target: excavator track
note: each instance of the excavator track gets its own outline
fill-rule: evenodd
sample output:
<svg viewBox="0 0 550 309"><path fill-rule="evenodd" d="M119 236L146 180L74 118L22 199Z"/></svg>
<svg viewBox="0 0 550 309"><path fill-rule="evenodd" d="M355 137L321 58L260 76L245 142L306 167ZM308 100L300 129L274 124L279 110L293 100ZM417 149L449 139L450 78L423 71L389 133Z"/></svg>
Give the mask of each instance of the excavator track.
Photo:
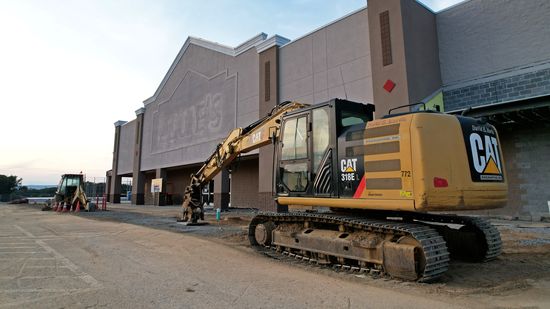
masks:
<svg viewBox="0 0 550 309"><path fill-rule="evenodd" d="M331 264L340 266L344 269L359 270L371 269L403 279L427 282L435 280L443 275L447 271L449 263L449 255L444 238L433 228L422 224L373 219L361 217L331 214L297 212L293 213L280 213L260 212L250 223L248 236L251 244L255 246L274 249L282 254L301 257L310 262L314 261L323 264ZM318 226L327 233L338 233L338 229L343 234L348 235L345 231L352 233L365 233L376 238L383 237L386 238L369 249L382 251L382 259L377 261L351 258L338 252L330 252L302 248L298 245L290 245L286 246L271 240L270 234L282 226L297 226L306 230L302 234L308 233L308 227ZM390 270L396 266L389 267L386 257L401 253L401 248L398 242L402 239L414 240L414 246L414 257L410 260L397 258L397 264L409 263L405 268L411 268L410 263L414 263L415 276L411 277L410 271L406 274ZM262 243L258 243L258 229L261 231L268 230L265 234L269 238L266 242L262 237ZM299 232L294 232L291 237L296 237L296 242L299 242ZM413 246L404 244L402 248L409 249ZM407 256L410 258L411 254L404 253L403 257Z"/></svg>
<svg viewBox="0 0 550 309"><path fill-rule="evenodd" d="M442 235L445 240L452 259L464 260L471 262L487 262L495 259L502 253L502 243L498 229L492 225L487 219L469 216L461 216L453 214L441 214L431 213L395 211L382 211L368 210L361 213L362 215L381 220L400 220L406 222L412 222L427 225L435 229ZM455 225L455 228L448 228L453 225Z"/></svg>
<svg viewBox="0 0 550 309"><path fill-rule="evenodd" d="M483 258L483 261L488 261L496 259L500 255L502 251L502 243L499 231L493 226L487 220L479 218L473 218L472 222L477 228L481 230L487 242L488 249L486 253Z"/></svg>
<svg viewBox="0 0 550 309"><path fill-rule="evenodd" d="M445 214L413 213L410 215L412 219L426 223L437 230L445 239L452 258L476 262L487 262L495 259L502 253L502 243L499 231L487 220L483 218ZM451 229L445 226L447 224L453 224L463 226L459 229ZM437 224L430 224L432 222Z"/></svg>

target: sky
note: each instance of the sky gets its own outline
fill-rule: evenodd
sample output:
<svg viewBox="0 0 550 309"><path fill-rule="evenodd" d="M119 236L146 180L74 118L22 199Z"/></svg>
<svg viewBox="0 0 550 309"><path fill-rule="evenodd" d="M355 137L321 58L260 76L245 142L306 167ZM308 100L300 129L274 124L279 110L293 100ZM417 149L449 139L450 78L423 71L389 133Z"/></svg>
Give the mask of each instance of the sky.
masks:
<svg viewBox="0 0 550 309"><path fill-rule="evenodd" d="M264 0L162 0L156 1L134 0L0 0L0 170L0 174L21 176L24 185L57 184L61 174L84 172L89 180L100 180L111 167L114 136L114 122L118 120L131 120L135 118L135 110L143 106L143 101L153 95L188 36L198 37L230 46L236 46L261 32L294 39L366 5L366 0ZM438 11L456 3L461 0L422 0L431 10Z"/></svg>

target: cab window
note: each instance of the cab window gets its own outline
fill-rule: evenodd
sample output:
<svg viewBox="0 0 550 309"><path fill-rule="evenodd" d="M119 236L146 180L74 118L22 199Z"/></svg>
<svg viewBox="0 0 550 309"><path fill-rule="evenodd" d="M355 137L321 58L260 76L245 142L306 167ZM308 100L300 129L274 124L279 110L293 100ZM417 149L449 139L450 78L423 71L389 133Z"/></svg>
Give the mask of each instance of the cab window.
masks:
<svg viewBox="0 0 550 309"><path fill-rule="evenodd" d="M341 118L341 125L342 127L346 127L359 124L367 123L369 120L368 115L351 111L345 111L345 110L341 112L342 117Z"/></svg>
<svg viewBox="0 0 550 309"><path fill-rule="evenodd" d="M313 143L313 172L316 172L321 161L329 145L330 132L329 131L329 117L328 110L325 108L321 109L317 109L313 111L313 123L312 127Z"/></svg>
<svg viewBox="0 0 550 309"><path fill-rule="evenodd" d="M307 116L302 117L290 119L285 122L283 136L282 155L281 160L291 160L302 159L307 158Z"/></svg>

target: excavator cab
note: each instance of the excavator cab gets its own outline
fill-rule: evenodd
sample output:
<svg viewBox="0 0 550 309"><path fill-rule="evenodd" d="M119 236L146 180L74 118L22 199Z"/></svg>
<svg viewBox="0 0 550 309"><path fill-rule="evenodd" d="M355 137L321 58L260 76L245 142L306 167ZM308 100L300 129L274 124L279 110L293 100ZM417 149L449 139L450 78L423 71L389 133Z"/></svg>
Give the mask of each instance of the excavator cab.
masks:
<svg viewBox="0 0 550 309"><path fill-rule="evenodd" d="M351 189L351 183L358 183L360 179L350 179L346 182L340 181L340 177L350 177L361 173L356 169L359 165L356 159L347 161L344 169L352 172L339 175L340 165L339 157L345 157L346 153L339 153L338 137L353 127L359 127L364 129L367 123L373 120L375 107L371 104L364 104L338 99L334 99L327 102L315 105L289 113L283 117L281 137L278 147L278 167L275 171L277 182L274 192L281 197L287 196L294 197L337 197L345 194ZM350 185L341 186L342 182Z"/></svg>

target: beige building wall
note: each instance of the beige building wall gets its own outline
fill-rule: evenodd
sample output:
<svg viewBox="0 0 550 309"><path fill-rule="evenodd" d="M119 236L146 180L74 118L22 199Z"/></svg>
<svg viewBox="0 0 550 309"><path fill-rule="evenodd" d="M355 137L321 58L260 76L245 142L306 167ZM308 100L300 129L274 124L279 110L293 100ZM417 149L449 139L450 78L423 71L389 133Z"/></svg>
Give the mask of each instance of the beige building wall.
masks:
<svg viewBox="0 0 550 309"><path fill-rule="evenodd" d="M135 139L135 133L136 121L132 120L121 126L120 138L119 153L119 161L117 175L123 175L132 174L133 170L134 147Z"/></svg>
<svg viewBox="0 0 550 309"><path fill-rule="evenodd" d="M201 162L209 156L219 142L236 126L244 126L258 119L258 54L253 47L236 56L230 55L204 47L190 44L176 64L174 69L154 100L146 104L145 108L141 170L151 170L151 169L185 165Z"/></svg>
<svg viewBox="0 0 550 309"><path fill-rule="evenodd" d="M279 47L275 45L259 53L259 65L260 69L259 80L260 94L259 99L260 117L268 114L274 106L280 102L279 99ZM268 145L259 149L258 164L258 185L257 208L262 209L275 209L276 205L273 199L272 193L273 183L273 171L274 149L274 145Z"/></svg>
<svg viewBox="0 0 550 309"><path fill-rule="evenodd" d="M368 0L368 9L371 51L371 61L373 76L373 85L374 99L377 110L376 114L378 118L387 114L391 108L419 102L432 94L441 88L441 83L438 48L438 43L435 14L414 0ZM389 48L383 49L382 38L388 36L382 34L382 21L384 13L389 21ZM391 55L391 61L384 63L383 54L384 50ZM385 88L386 83L394 84L393 90ZM409 109L398 110L403 113Z"/></svg>
<svg viewBox="0 0 550 309"><path fill-rule="evenodd" d="M367 9L364 8L294 41L282 46L279 51L279 97L280 101L294 100L311 104L324 102L334 98L341 98L359 102L373 103L372 76L370 61L370 48Z"/></svg>
<svg viewBox="0 0 550 309"><path fill-rule="evenodd" d="M258 164L258 160L256 156L245 158L236 162L232 165L231 180L231 207L242 208L262 208L258 204L258 185L259 181Z"/></svg>
<svg viewBox="0 0 550 309"><path fill-rule="evenodd" d="M416 1L410 0L402 0L401 11L403 22L405 51L407 78L409 97L409 103L415 103L421 101L440 89L442 84L440 71L438 41L436 22L436 15Z"/></svg>

